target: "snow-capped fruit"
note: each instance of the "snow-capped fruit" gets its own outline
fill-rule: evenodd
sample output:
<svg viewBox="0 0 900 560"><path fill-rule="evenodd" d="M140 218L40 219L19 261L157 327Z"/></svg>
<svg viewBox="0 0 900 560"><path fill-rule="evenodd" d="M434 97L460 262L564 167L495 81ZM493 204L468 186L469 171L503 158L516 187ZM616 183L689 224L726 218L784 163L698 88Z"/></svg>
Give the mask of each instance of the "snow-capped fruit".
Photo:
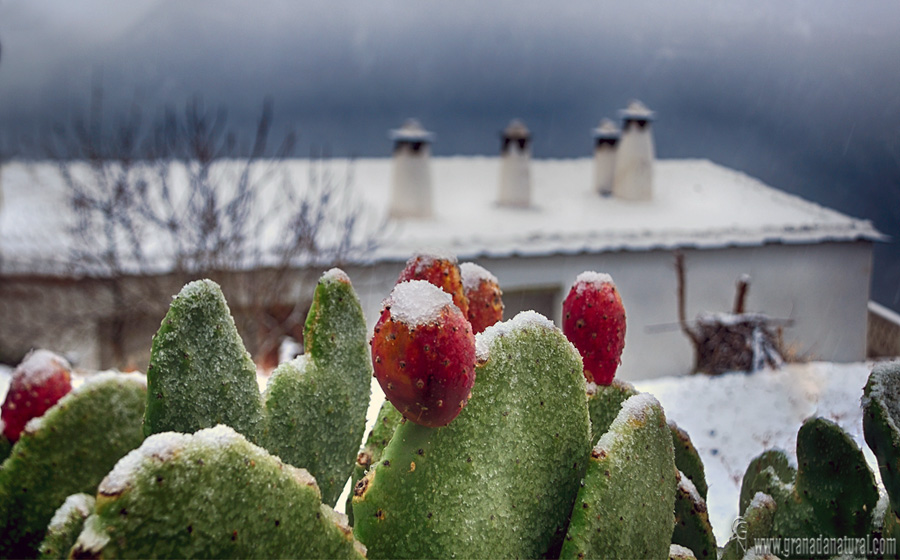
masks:
<svg viewBox="0 0 900 560"><path fill-rule="evenodd" d="M65 359L47 350L35 350L28 354L14 371L11 377L7 394L0 413L3 425L2 434L11 442L16 442L28 421L41 416L61 398L71 391L71 367Z"/></svg>
<svg viewBox="0 0 900 560"><path fill-rule="evenodd" d="M563 332L581 354L584 366L584 374L587 380L602 385L608 385L612 382L617 368L621 361L621 355L625 345L626 320L624 306L610 275L593 272L584 272L578 276L563 304Z"/></svg>
<svg viewBox="0 0 900 560"><path fill-rule="evenodd" d="M381 316L375 327L372 342L372 355L375 374L387 398L408 420L429 427L445 426L453 420L467 403L475 377L475 339L469 322L452 300L451 296L430 283L421 279L399 283L385 302Z"/></svg>
<svg viewBox="0 0 900 560"><path fill-rule="evenodd" d="M465 296L468 300L469 307L467 315L475 334L482 332L488 327L502 320L503 318L504 305L502 301L502 293L497 278L484 268L474 263L467 262L460 265L460 272Z"/></svg>
<svg viewBox="0 0 900 560"><path fill-rule="evenodd" d="M418 253L408 260L406 266L400 274L396 284L411 280L424 280L440 288L452 296L453 302L462 312L464 317L467 317L469 304L463 289L460 271L456 257L450 255L423 253Z"/></svg>

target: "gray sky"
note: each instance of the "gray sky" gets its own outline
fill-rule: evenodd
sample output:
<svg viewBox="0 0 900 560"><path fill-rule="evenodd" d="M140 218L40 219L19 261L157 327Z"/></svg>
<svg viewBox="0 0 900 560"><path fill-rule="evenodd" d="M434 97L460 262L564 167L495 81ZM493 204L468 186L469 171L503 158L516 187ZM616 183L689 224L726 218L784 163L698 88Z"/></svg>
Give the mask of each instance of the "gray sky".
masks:
<svg viewBox="0 0 900 560"><path fill-rule="evenodd" d="M273 97L278 125L299 130L301 146L327 144L335 155L387 156L390 146L385 132L413 115L438 134L435 154L492 154L498 151L498 132L513 117L523 118L535 135L535 157L576 157L590 153L590 131L604 115L612 117L632 98L639 98L658 113L656 140L660 157L705 157L752 174L775 186L876 223L880 230L900 238L900 3L894 1L780 0L648 0L617 3L575 0L552 6L546 2L443 2L336 0L328 2L199 0L185 2L150 0L0 0L0 136L11 136L69 118L85 106L93 78L102 80L108 108L116 112L136 100L149 111L200 93L210 105L226 105L233 125L251 127L265 96ZM877 300L900 309L900 249L886 244L877 248L875 292Z"/></svg>

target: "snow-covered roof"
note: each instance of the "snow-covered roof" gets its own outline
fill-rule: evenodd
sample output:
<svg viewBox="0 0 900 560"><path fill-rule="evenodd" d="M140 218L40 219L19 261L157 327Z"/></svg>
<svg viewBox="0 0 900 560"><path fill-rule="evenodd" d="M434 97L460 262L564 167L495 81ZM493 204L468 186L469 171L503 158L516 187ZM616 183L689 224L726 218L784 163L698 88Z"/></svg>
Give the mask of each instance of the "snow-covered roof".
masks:
<svg viewBox="0 0 900 560"><path fill-rule="evenodd" d="M886 240L869 221L856 219L773 188L749 176L706 160L660 160L655 163L654 199L645 203L598 196L591 188L593 162L591 158L531 161L532 206L523 209L495 204L500 168L499 157L436 157L431 159L435 216L425 219L403 219L390 221L376 250L358 257L362 261L405 261L413 253L422 249L450 251L466 261L484 257L528 256L685 248L705 249L780 243L807 244L833 241ZM2 169L2 206L0 210L0 265L5 273L27 273L49 268L65 254L67 232L74 220L65 202L65 190L54 165L11 163ZM390 198L392 159L386 158L328 161L329 169L352 176L353 202L362 203L372 224L386 219ZM296 188L303 188L311 174L311 161L296 159L280 163L281 170L294 176ZM272 179L273 184L261 197L273 196L284 182Z"/></svg>

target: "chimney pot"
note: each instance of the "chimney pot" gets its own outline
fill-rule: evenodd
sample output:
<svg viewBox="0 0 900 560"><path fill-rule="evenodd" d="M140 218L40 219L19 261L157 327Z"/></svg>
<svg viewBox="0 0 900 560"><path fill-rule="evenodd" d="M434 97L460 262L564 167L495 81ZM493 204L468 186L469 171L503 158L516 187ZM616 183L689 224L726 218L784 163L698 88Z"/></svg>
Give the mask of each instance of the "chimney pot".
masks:
<svg viewBox="0 0 900 560"><path fill-rule="evenodd" d="M401 128L390 131L389 136L394 141L393 152L392 189L390 211L390 218L428 218L433 215L432 202L432 182L430 164L430 146L434 138L434 133L425 130L416 119L408 119Z"/></svg>
<svg viewBox="0 0 900 560"><path fill-rule="evenodd" d="M502 140L498 200L498 204L506 206L519 207L531 207L531 181L530 170L531 148L531 133L521 120L513 119L501 135Z"/></svg>
<svg viewBox="0 0 900 560"><path fill-rule="evenodd" d="M594 146L594 191L603 196L611 196L613 191L613 183L616 154L621 132L617 126L609 119L604 118L599 126L593 130Z"/></svg>
<svg viewBox="0 0 900 560"><path fill-rule="evenodd" d="M613 195L625 200L647 201L653 199L653 172L655 152L651 123L656 115L639 101L632 101L626 109L619 112L623 120L623 129L615 160L613 183Z"/></svg>

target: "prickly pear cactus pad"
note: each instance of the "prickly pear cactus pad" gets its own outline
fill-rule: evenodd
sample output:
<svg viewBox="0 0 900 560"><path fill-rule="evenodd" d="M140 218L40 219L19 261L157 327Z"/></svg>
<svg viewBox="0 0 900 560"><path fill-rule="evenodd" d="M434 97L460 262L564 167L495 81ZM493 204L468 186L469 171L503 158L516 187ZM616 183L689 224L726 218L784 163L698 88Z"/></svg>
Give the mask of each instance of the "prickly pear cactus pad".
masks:
<svg viewBox="0 0 900 560"><path fill-rule="evenodd" d="M821 533L827 535L861 537L865 536L878 498L878 493L873 473L869 469L861 451L851 437L832 421L820 417L806 420L798 431L797 444L798 469L795 490L797 499L809 502L811 506ZM780 517L776 514L776 529Z"/></svg>
<svg viewBox="0 0 900 560"><path fill-rule="evenodd" d="M367 470L374 464L380 461L383 452L393 436L394 432L403 420L402 414L386 399L382 405L372 429L369 434L362 450L358 455L351 479L351 488L355 488L356 484L364 477ZM352 526L353 523L353 509L352 505L353 493L348 493L345 509Z"/></svg>
<svg viewBox="0 0 900 560"><path fill-rule="evenodd" d="M590 448L585 386L579 354L552 323L535 312L523 312L510 321L493 325L477 336L479 366L471 400L454 421L442 428L430 428L407 421L398 427L380 460L356 486L353 503L356 537L369 548L369 558L537 558L547 552L564 532Z"/></svg>
<svg viewBox="0 0 900 560"><path fill-rule="evenodd" d="M348 277L339 269L332 269L323 276L317 286L304 331L306 353L293 361L282 364L273 373L265 393L265 401L268 424L263 446L289 464L305 467L317 480L325 503L334 506L352 469L365 429L365 417L369 401L372 372L365 317Z"/></svg>
<svg viewBox="0 0 900 560"><path fill-rule="evenodd" d="M592 382L587 383L588 405L592 428L591 442L596 443L601 436L605 433L618 414L624 401L639 393L630 383L615 378L609 385L598 385Z"/></svg>
<svg viewBox="0 0 900 560"><path fill-rule="evenodd" d="M148 377L148 399L143 431L147 435L168 431L188 433L222 423L231 426L254 441L260 436L263 414L255 366L241 340L220 287L210 280L199 280L186 285L174 299L152 343Z"/></svg>
<svg viewBox="0 0 900 560"><path fill-rule="evenodd" d="M253 444L229 427L221 425L189 435L170 432L154 435L120 461L99 485L95 514L88 518L72 552L75 557L107 558L122 557L159 558L363 558L365 553L339 515L322 503L315 481L305 470L290 466Z"/></svg>
<svg viewBox="0 0 900 560"><path fill-rule="evenodd" d="M94 511L95 498L89 494L80 493L69 496L56 512L50 522L44 539L40 546L40 554L41 558L49 559L54 558L63 559L68 558L68 554L82 530L85 519Z"/></svg>
<svg viewBox="0 0 900 560"><path fill-rule="evenodd" d="M686 476L692 482L700 496L705 501L707 498L708 487L705 476L705 469L699 454L693 444L688 433L677 425L674 421L670 421L669 426L672 433L676 465L679 471Z"/></svg>
<svg viewBox="0 0 900 560"><path fill-rule="evenodd" d="M591 452L589 465L575 503L568 532L560 558L667 558L675 521L674 510L677 471L675 465L672 438L662 407L653 396L643 393L626 400L619 414Z"/></svg>
<svg viewBox="0 0 900 560"><path fill-rule="evenodd" d="M739 512L743 514L756 494L760 492L779 498L784 497L792 491L791 486L796 476L796 468L792 466L786 452L780 449L770 449L765 451L751 461L744 475L740 493Z"/></svg>
<svg viewBox="0 0 900 560"><path fill-rule="evenodd" d="M101 479L106 475L119 458L139 445L143 439L141 424L146 398L146 385L142 376L116 373L104 373L96 376L68 394L42 416L31 420L0 471L0 557L34 557L48 524L57 509L69 495L81 492L93 493Z"/></svg>
<svg viewBox="0 0 900 560"><path fill-rule="evenodd" d="M740 520L736 522L733 528L733 535L724 548L723 553L720 560L741 560L747 552L751 550L756 539L770 537L773 533L774 518L777 507L775 500L770 496L759 491L751 499Z"/></svg>
<svg viewBox="0 0 900 560"><path fill-rule="evenodd" d="M878 364L871 373L865 386L862 400L863 414L863 425L865 440L877 458L881 477L889 496L895 514L900 514L900 424L900 362Z"/></svg>
<svg viewBox="0 0 900 560"><path fill-rule="evenodd" d="M717 543L710 522L706 502L690 479L679 471L677 478L677 483L675 503L675 525L672 537L672 543L682 545L692 550L697 559L715 559L717 555Z"/></svg>

